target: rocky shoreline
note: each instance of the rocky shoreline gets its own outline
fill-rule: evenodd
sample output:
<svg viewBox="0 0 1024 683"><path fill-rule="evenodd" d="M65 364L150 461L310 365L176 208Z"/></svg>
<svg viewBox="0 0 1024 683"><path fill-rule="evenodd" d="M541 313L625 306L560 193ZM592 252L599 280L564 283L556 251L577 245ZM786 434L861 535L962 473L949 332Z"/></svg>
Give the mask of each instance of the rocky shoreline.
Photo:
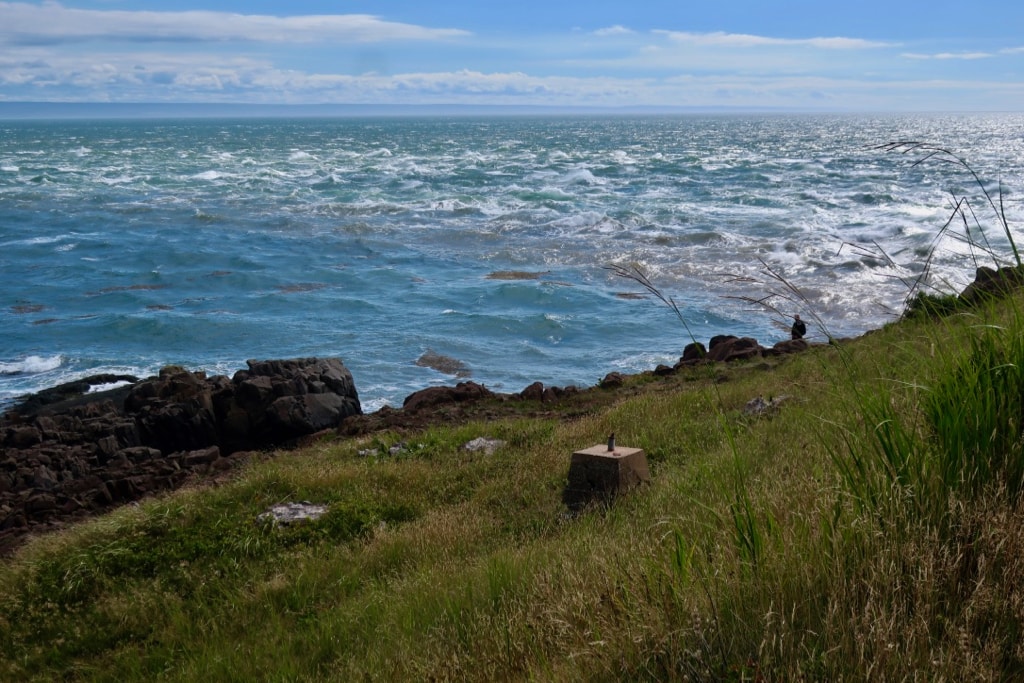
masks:
<svg viewBox="0 0 1024 683"><path fill-rule="evenodd" d="M246 452L270 448L339 424L346 417L362 413L352 376L339 359L308 359L251 362L231 379L169 366L156 377L140 380L130 377L99 375L31 395L0 417L0 555L10 551L28 534L47 531L69 521L100 513L159 491L177 488L189 480L227 469ZM125 386L90 394L91 387L126 381Z"/></svg>
<svg viewBox="0 0 1024 683"><path fill-rule="evenodd" d="M590 392L611 390L625 382L621 374L612 372L594 388L545 386L537 381L516 394L498 394L472 381L423 389L408 396L400 409L387 407L364 416L352 376L340 359L306 358L286 360L251 361L232 377L212 376L171 365L148 379L117 375L96 375L27 396L0 417L0 555L8 554L29 535L42 533L136 500L226 471L256 452L302 444L304 438L330 430L348 436L386 429L423 427L440 416L451 415L452 406L499 404L512 400L545 407ZM809 347L804 340L786 341L765 349L752 338L714 337L706 350L702 343L689 344L675 367L660 366L651 373L665 376L687 366L798 352ZM119 384L116 388L98 391L93 388Z"/></svg>
<svg viewBox="0 0 1024 683"><path fill-rule="evenodd" d="M546 387L538 381L516 394L498 394L472 381L424 389L408 396L399 410L386 406L372 414L363 414L352 375L340 359L306 358L286 360L251 361L231 378L167 366L155 377L144 379L119 375L97 375L23 397L16 406L0 415L0 556L8 554L30 534L39 534L137 500L227 471L253 453L303 444L310 436L332 431L345 437L385 430L419 430L439 420L499 418L505 402L516 402L516 415L545 415L547 406L571 403L584 413L625 382L625 376L612 372L593 388ZM687 367L796 353L810 348L805 339L786 340L766 349L751 337L714 336L707 345L690 343L675 366L660 365L649 374L667 377ZM955 297L920 297L915 304L919 313L939 315L1004 296L1024 286L1024 267L977 268L975 280ZM121 384L98 392L93 388Z"/></svg>

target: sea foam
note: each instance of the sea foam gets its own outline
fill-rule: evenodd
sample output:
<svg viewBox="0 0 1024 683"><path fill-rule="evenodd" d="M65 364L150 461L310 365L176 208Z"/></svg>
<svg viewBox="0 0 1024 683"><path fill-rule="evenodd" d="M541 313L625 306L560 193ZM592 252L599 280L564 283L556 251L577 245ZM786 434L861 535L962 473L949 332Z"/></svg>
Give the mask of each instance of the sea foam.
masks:
<svg viewBox="0 0 1024 683"><path fill-rule="evenodd" d="M60 367L63 361L61 356L28 356L20 360L9 362L4 362L0 361L0 375L9 375L32 374L44 373L52 371Z"/></svg>

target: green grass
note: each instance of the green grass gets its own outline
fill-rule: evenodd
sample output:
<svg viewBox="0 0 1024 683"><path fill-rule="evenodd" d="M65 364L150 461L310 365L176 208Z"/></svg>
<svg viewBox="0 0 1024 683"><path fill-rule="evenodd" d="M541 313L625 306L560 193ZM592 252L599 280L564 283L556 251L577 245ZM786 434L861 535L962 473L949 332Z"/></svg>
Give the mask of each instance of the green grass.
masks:
<svg viewBox="0 0 1024 683"><path fill-rule="evenodd" d="M229 483L166 495L36 540L0 567L0 679L13 681L668 680L1012 680L1024 674L1024 509L1021 505L1024 336L1018 301L971 311L905 320L857 340L784 358L633 380L609 406L573 420L508 418L459 426L440 425L409 437L401 454L386 454L399 437L388 432L362 440L328 440L251 465ZM646 449L653 483L579 516L569 516L560 501L572 451L604 441L615 430L618 443ZM282 530L258 524L255 516L275 503L303 500L328 505L330 513L317 522ZM790 396L771 416L746 417L742 407L755 396ZM467 452L462 445L480 435L506 441L494 455Z"/></svg>

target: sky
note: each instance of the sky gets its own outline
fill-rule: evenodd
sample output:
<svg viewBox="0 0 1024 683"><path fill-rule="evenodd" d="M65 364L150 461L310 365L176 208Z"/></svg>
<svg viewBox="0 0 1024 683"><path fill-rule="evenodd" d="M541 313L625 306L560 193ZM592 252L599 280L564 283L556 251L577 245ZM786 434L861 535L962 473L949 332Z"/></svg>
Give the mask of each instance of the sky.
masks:
<svg viewBox="0 0 1024 683"><path fill-rule="evenodd" d="M796 1L746 0L511 0L429 0L333 1L128 0L0 1L0 102L71 102L440 105L516 105L558 107L622 107L860 111L1024 111L1024 3L1019 0L832 0Z"/></svg>

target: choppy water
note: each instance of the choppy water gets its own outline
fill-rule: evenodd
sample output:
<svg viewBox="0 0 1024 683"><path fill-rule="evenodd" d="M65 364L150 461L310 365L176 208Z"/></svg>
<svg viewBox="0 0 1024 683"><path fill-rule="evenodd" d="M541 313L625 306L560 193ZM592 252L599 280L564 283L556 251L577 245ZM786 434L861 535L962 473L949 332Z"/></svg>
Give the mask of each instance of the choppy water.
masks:
<svg viewBox="0 0 1024 683"><path fill-rule="evenodd" d="M602 266L638 263L665 294L674 297L697 339L723 333L751 335L768 345L786 337L787 321L744 300L783 289L766 276L763 263L801 289L809 304L771 299L783 313L816 313L834 336L856 335L892 319L907 292L898 278L915 278L950 211L950 192L967 192L1000 252L1008 252L969 175L947 163L911 164L918 157L868 149L890 140L913 139L944 144L971 163L983 179L1003 182L1010 225L1020 226L1024 164L1024 115L716 116L70 121L0 121L0 400L103 370L149 375L169 362L230 375L250 358L339 355L352 370L366 410L397 403L411 391L454 378L415 363L428 350L462 361L474 379L500 391L518 391L531 382L590 385L611 370L634 372L677 359L689 337L670 309L652 299L631 299L644 290ZM933 264L935 275L963 285L975 268L966 246L946 237ZM508 271L531 273L535 279L512 279Z"/></svg>

